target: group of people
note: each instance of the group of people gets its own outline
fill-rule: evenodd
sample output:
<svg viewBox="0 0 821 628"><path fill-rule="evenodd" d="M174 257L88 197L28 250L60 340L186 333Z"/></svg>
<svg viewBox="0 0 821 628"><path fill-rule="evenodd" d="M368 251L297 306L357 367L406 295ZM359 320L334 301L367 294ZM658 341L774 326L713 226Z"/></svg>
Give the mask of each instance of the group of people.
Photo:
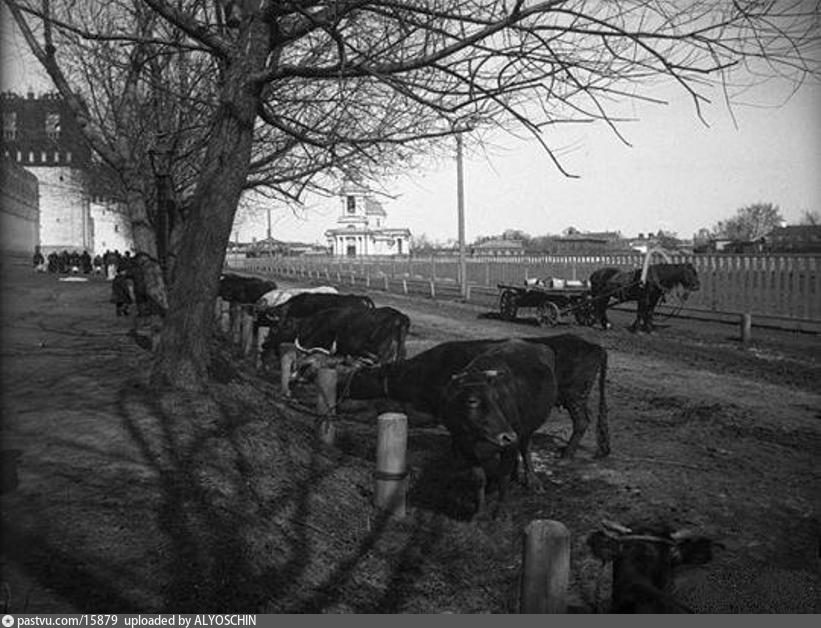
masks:
<svg viewBox="0 0 821 628"><path fill-rule="evenodd" d="M33 263L34 269L40 272L61 273L59 274L78 273L89 274L94 271L95 263L99 261L97 258L92 259L91 255L85 250L81 253L77 251L68 252L66 249L59 253L55 252L50 253L46 259L42 253L39 246L35 248Z"/></svg>
<svg viewBox="0 0 821 628"><path fill-rule="evenodd" d="M106 250L104 254L91 257L88 251L72 251L52 252L46 258L39 245L35 247L32 261L34 269L39 272L46 272L58 274L94 274L103 275L112 282L112 292L110 301L114 304L117 316L128 316L129 306L136 303L135 290L136 267L135 257L128 251L121 253L117 250Z"/></svg>
<svg viewBox="0 0 821 628"><path fill-rule="evenodd" d="M92 257L88 251L72 251L52 252L47 257L43 255L41 248L38 244L35 248L32 260L34 269L39 272L46 272L58 274L96 274L105 275L107 279L113 280L117 273L128 266L131 262L132 258L129 250L122 254L117 250L112 251L108 250L103 254Z"/></svg>

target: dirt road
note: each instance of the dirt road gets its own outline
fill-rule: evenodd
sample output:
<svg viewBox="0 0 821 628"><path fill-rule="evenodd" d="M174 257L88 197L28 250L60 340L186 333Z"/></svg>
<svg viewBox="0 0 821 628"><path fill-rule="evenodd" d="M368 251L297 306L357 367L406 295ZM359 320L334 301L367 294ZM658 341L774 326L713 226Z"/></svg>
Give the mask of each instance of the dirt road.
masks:
<svg viewBox="0 0 821 628"><path fill-rule="evenodd" d="M464 522L469 496L450 459L447 433L434 426L410 430L409 461L415 472L408 521L382 525L369 514L375 429L372 408L354 404L340 418L337 451L317 451L312 440L312 417L282 403L273 380L259 377L230 350L217 355L212 393L209 397L157 396L143 386L151 357L126 334L131 322L115 318L105 281L73 283L31 273L24 265L2 265L3 449L20 449L19 488L2 496L3 577L12 595L9 608L15 612L246 610L250 612L515 612L522 527L535 517L562 521L573 533L571 588L572 608L585 611L606 605L607 577L585 547L585 538L605 518L627 521L657 517L720 539L727 547L708 565L686 575L677 596L700 612L821 612L818 551L821 538L821 340L816 336L754 330L753 346L740 348L735 327L674 320L653 336L629 334L626 315L616 314L611 332L571 327L546 331L526 322L505 323L474 307L438 304L373 293L377 305L395 305L411 316L410 355L446 339L538 335L572 330L609 348L608 388L613 455L594 461L592 428L575 462L559 465L554 454L571 429L566 413L556 410L534 442L544 493L514 489L512 518L477 525Z"/></svg>

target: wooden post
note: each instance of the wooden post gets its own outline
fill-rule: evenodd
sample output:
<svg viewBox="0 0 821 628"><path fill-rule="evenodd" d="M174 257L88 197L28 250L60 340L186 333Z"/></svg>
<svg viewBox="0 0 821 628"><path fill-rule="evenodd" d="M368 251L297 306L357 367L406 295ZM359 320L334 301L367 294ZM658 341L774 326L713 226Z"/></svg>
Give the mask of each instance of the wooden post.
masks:
<svg viewBox="0 0 821 628"><path fill-rule="evenodd" d="M377 509L387 511L394 517L403 518L406 513L405 497L407 481L406 475L407 419L406 414L398 413L383 413L378 418L377 455L375 477L375 485L374 504Z"/></svg>
<svg viewBox="0 0 821 628"><path fill-rule="evenodd" d="M435 288L435 284L433 280L432 280L428 283L430 283L430 297L434 299L435 299L436 293Z"/></svg>
<svg viewBox="0 0 821 628"><path fill-rule="evenodd" d="M223 334L227 334L230 330L231 326L230 315L230 303L221 299L220 329Z"/></svg>
<svg viewBox="0 0 821 628"><path fill-rule="evenodd" d="M270 332L270 327L257 327L256 342L255 368L260 369L262 366L262 360L263 346L267 337Z"/></svg>
<svg viewBox="0 0 821 628"><path fill-rule="evenodd" d="M231 340L234 345L238 345L240 343L241 325L241 311L239 303L231 302L229 307L230 317Z"/></svg>
<svg viewBox="0 0 821 628"><path fill-rule="evenodd" d="M405 279L402 280L403 290L403 292L406 296L408 293L407 280Z"/></svg>
<svg viewBox="0 0 821 628"><path fill-rule="evenodd" d="M384 289L387 293L389 290L389 279L387 273L384 277Z"/></svg>
<svg viewBox="0 0 821 628"><path fill-rule="evenodd" d="M561 522L549 520L533 520L525 527L524 535L520 607L520 613L565 613L567 605L567 591L569 579L570 547L570 538L569 531Z"/></svg>
<svg viewBox="0 0 821 628"><path fill-rule="evenodd" d="M751 338L751 328L752 318L750 313L743 313L740 318L741 340L743 345L749 345Z"/></svg>
<svg viewBox="0 0 821 628"><path fill-rule="evenodd" d="M471 297L471 287L469 283L465 287L465 302L469 302Z"/></svg>
<svg viewBox="0 0 821 628"><path fill-rule="evenodd" d="M325 444L330 446L334 445L336 429L334 419L336 412L336 395L338 376L335 368L322 367L318 370L317 379L317 412L322 415L317 425L318 438Z"/></svg>
<svg viewBox="0 0 821 628"><path fill-rule="evenodd" d="M241 317L241 326L242 350L243 356L248 356L251 354L252 350L255 345L254 338L255 317L251 313L244 309L243 309Z"/></svg>
<svg viewBox="0 0 821 628"><path fill-rule="evenodd" d="M281 370L280 375L281 391L284 396L290 396L290 382L292 366L296 358L296 349L294 343L282 343L279 348L280 356L280 362Z"/></svg>
<svg viewBox="0 0 821 628"><path fill-rule="evenodd" d="M222 305L223 301L221 297L217 297L215 301L215 306L214 319L216 324L219 325L221 321Z"/></svg>

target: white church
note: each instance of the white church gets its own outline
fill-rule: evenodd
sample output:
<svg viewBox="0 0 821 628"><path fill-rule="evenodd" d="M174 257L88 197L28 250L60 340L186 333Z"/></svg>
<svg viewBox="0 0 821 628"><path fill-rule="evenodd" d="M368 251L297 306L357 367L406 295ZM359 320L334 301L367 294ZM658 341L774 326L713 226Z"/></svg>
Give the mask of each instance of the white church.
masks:
<svg viewBox="0 0 821 628"><path fill-rule="evenodd" d="M340 214L337 220L337 227L327 230L325 234L333 256L357 257L362 256L387 256L406 255L410 253L411 231L406 228L387 228L386 223L387 213L367 187L351 181L346 181L340 189Z"/></svg>

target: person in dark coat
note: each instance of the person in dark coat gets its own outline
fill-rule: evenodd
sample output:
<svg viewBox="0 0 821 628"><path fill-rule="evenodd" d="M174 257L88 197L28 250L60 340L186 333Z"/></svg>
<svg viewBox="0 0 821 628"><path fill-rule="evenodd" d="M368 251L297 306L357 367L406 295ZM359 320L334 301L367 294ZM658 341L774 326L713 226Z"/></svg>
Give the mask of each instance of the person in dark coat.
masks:
<svg viewBox="0 0 821 628"><path fill-rule="evenodd" d="M112 291L110 299L111 303L115 304L116 316L129 316L129 306L134 303L134 284L133 280L125 270L122 270L117 273L112 282Z"/></svg>
<svg viewBox="0 0 821 628"><path fill-rule="evenodd" d="M33 266L36 267L44 262L44 258L39 245L35 245L35 249L33 257Z"/></svg>
<svg viewBox="0 0 821 628"><path fill-rule="evenodd" d="M80 255L80 268L83 274L87 274L91 273L92 269L92 260L90 255L86 249Z"/></svg>

